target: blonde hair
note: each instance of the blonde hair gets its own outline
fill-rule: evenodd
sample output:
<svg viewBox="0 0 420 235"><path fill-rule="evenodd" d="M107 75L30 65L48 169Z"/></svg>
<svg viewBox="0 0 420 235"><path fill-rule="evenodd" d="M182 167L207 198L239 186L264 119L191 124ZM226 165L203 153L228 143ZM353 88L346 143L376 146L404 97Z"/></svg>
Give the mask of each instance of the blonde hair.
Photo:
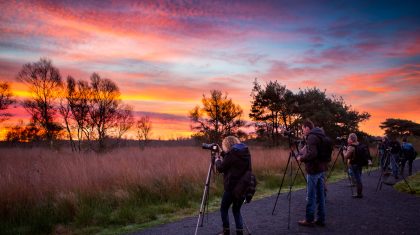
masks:
<svg viewBox="0 0 420 235"><path fill-rule="evenodd" d="M358 140L357 135L355 133L351 133L350 135L349 133L349 139L353 142L357 142Z"/></svg>
<svg viewBox="0 0 420 235"><path fill-rule="evenodd" d="M233 145L241 143L240 142L240 141L237 137L233 136L228 136L224 138L222 142L222 148L225 152L229 152L231 149Z"/></svg>

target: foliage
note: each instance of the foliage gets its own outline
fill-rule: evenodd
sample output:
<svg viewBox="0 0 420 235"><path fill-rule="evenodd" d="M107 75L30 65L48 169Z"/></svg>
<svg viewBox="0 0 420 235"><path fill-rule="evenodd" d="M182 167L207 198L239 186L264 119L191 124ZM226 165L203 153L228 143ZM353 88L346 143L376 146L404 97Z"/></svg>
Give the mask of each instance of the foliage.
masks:
<svg viewBox="0 0 420 235"><path fill-rule="evenodd" d="M197 106L189 112L189 117L192 123L191 129L196 132L193 136L200 137L209 142L221 142L222 137L238 133L240 127L244 126L244 122L240 119L243 112L240 106L235 104L231 99L227 97L227 93L223 95L221 91L217 90L211 90L209 98L203 93L202 103L203 107Z"/></svg>
<svg viewBox="0 0 420 235"><path fill-rule="evenodd" d="M253 89L251 95L252 99L251 104L252 102L251 110L249 116L255 123L257 134L261 137L267 134L270 135L273 144L278 145L279 134L280 129L289 129L292 125L296 118L295 116L296 104L294 94L284 86L280 85L277 81L269 81L264 88L255 80Z"/></svg>
<svg viewBox="0 0 420 235"><path fill-rule="evenodd" d="M312 120L316 126L322 127L327 134L332 137L347 135L352 132L358 132L358 124L370 118L370 114L366 112L360 113L345 103L342 97L337 97L333 96L332 98L327 97L325 91L321 91L317 88L313 88L311 89L300 90L296 96L298 104L298 112L301 120L308 119Z"/></svg>
<svg viewBox="0 0 420 235"><path fill-rule="evenodd" d="M409 120L388 118L385 121L381 123L380 128L385 130L385 134L388 135L394 136L411 135L420 136L420 124L417 123Z"/></svg>

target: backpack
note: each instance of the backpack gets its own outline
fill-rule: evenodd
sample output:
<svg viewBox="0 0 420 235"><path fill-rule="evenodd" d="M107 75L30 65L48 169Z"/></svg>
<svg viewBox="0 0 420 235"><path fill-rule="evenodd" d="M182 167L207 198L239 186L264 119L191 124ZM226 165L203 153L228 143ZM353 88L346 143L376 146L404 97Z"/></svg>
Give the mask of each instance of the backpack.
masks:
<svg viewBox="0 0 420 235"><path fill-rule="evenodd" d="M368 145L367 145L363 143L359 143L359 145L350 145L353 146L355 149L355 154L354 163L360 166L364 166L368 165L368 161L371 160L372 160L369 149Z"/></svg>
<svg viewBox="0 0 420 235"><path fill-rule="evenodd" d="M331 161L331 157L333 150L333 144L332 139L328 137L329 136L312 133L310 133L316 136L320 139L320 142L318 146L317 147L318 155L318 159L322 162L329 162Z"/></svg>
<svg viewBox="0 0 420 235"><path fill-rule="evenodd" d="M415 159L415 158L417 154L412 145L407 145L408 144L400 146L402 147L402 156L405 158L410 160Z"/></svg>
<svg viewBox="0 0 420 235"><path fill-rule="evenodd" d="M234 197L238 199L245 198L245 200L248 204L251 201L256 191L257 182L256 177L253 173L251 167L251 159L249 162L249 167L247 171L243 174L236 185L233 190L233 193Z"/></svg>

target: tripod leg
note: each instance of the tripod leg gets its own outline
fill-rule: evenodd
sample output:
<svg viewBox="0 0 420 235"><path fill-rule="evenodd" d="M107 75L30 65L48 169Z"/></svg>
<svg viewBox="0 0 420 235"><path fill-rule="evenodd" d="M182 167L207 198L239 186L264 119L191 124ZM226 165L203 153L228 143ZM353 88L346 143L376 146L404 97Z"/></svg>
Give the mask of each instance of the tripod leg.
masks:
<svg viewBox="0 0 420 235"><path fill-rule="evenodd" d="M382 186L382 180L384 172L382 167L381 169L380 174L380 176L377 184L376 191L377 192L379 188L382 188L379 186Z"/></svg>
<svg viewBox="0 0 420 235"><path fill-rule="evenodd" d="M282 186L283 186L284 181L286 173L287 173L288 168L291 161L291 154L290 152L288 159L285 170L284 171L282 179L278 192L274 206L272 211L272 215L274 215L274 212L280 195Z"/></svg>
<svg viewBox="0 0 420 235"><path fill-rule="evenodd" d="M202 227L203 225L203 218L205 211L206 204L208 204L208 198L209 188L210 184L211 172L213 168L213 162L211 162L208 172L204 189L201 203L200 208L199 214L195 231L195 235L197 235L199 226ZM201 221L201 226L200 224Z"/></svg>
<svg viewBox="0 0 420 235"><path fill-rule="evenodd" d="M339 154L337 154L336 159L335 159L331 168L326 179L326 182L328 180L331 175L333 171L339 156Z"/></svg>
<svg viewBox="0 0 420 235"><path fill-rule="evenodd" d="M306 183L307 183L307 178L306 180L305 174L301 167L301 163L297 160L296 156L293 156L293 158L294 158L296 162L300 172L302 173L302 177L303 177Z"/></svg>
<svg viewBox="0 0 420 235"><path fill-rule="evenodd" d="M414 191L410 186L408 182L404 176L402 175L401 175L405 183L408 187L410 191L410 193L413 193Z"/></svg>

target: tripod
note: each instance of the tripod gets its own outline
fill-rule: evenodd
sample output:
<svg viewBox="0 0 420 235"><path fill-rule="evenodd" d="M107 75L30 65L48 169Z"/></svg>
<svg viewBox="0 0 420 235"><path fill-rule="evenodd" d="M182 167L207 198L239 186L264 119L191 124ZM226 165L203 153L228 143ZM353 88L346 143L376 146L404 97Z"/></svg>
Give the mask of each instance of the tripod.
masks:
<svg viewBox="0 0 420 235"><path fill-rule="evenodd" d="M384 157L384 166L381 166L381 170L379 179L377 184L376 191L377 193L377 191L382 189L384 174L385 176L385 168L387 168L388 164L391 164L391 157L392 157L394 161L396 161L393 156L391 156L391 154L390 149L387 149L382 157ZM402 173L401 175L404 181L408 188L409 188L410 192L414 192L413 190L406 179ZM397 163L393 164L395 165L399 164ZM398 170L397 172L397 177L398 175ZM393 165L392 167L394 167Z"/></svg>
<svg viewBox="0 0 420 235"><path fill-rule="evenodd" d="M204 214L209 212L208 211L208 205L209 193L210 183L212 172L214 172L214 165L217 152L218 151L212 149L211 152L211 157L207 175L203 194L201 203L200 208L198 219L195 231L195 235L197 235L199 225L201 228L203 225Z"/></svg>
<svg viewBox="0 0 420 235"><path fill-rule="evenodd" d="M217 148L211 148L211 155L209 167L207 175L203 194L198 218L196 227L195 232L194 234L197 235L198 233L198 227L203 227L204 214L208 214L208 205L210 184L212 173L216 172L215 171L214 168L216 155L217 155L219 151L219 147ZM249 235L251 234L251 232L248 227L245 221L245 219L243 219L243 224L245 228Z"/></svg>
<svg viewBox="0 0 420 235"><path fill-rule="evenodd" d="M275 210L281 191L285 178L289 168L290 173L289 171L290 180L288 197L289 203L288 226L288 230L290 226L290 216L291 196L291 192L294 182L297 177L298 173L301 172L304 179L305 179L305 183L307 181L304 173L297 159L297 156L293 150L293 146L291 137L289 134L289 148L290 150L288 160L286 165L278 192L274 206L272 211L272 215L274 215ZM293 171L293 163L292 158L294 158L299 169L299 171L296 171L295 176L292 181ZM298 143L296 140L295 142L295 147L299 155L299 153Z"/></svg>
<svg viewBox="0 0 420 235"><path fill-rule="evenodd" d="M343 165L344 165L346 174L347 174L348 179L350 184L352 184L352 180L349 174L349 168L347 164L345 163L344 156L343 152L345 147L345 144L341 144L339 148L339 150L336 155L336 157L330 170L326 179L326 181L328 180L334 170L334 168L339 157L341 157ZM353 187L351 186L350 187L352 196L353 194Z"/></svg>

